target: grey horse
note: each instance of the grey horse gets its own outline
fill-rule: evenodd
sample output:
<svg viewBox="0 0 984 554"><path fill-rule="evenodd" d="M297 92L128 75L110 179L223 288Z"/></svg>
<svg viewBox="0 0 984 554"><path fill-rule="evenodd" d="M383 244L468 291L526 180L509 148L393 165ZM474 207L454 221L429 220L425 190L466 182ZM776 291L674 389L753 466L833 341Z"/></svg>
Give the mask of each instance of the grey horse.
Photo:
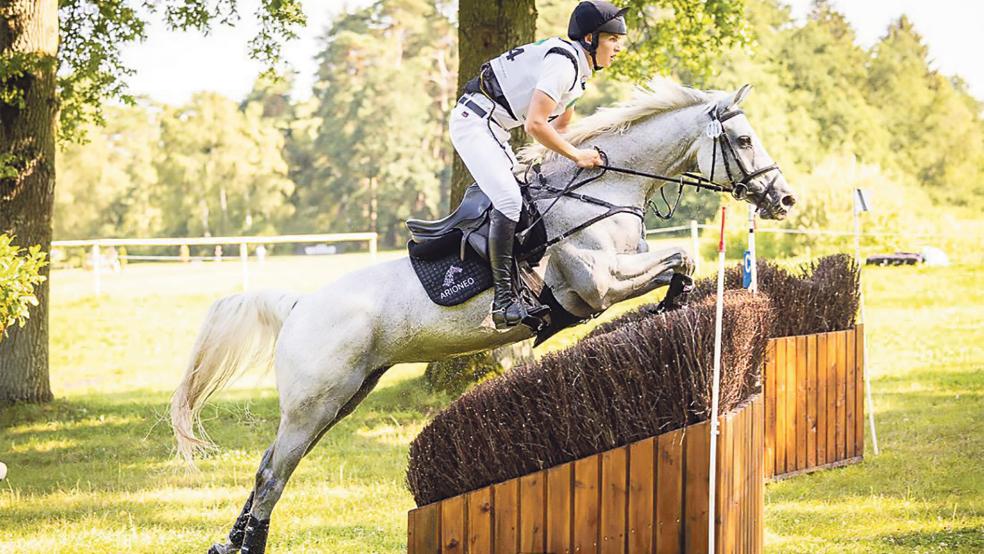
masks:
<svg viewBox="0 0 984 554"><path fill-rule="evenodd" d="M214 302L195 342L185 376L172 398L171 417L179 454L190 462L197 450L212 448L198 416L207 398L237 373L251 366L275 366L281 417L276 438L262 457L251 494L226 543L212 545L209 553L264 552L271 514L296 466L326 432L365 398L388 368L399 363L428 362L497 347L530 338L533 333L526 325L497 331L490 321L491 289L453 308L432 303L406 257L357 270L308 295L270 289L233 295ZM575 144L596 146L608 154L610 165L667 176L696 172L753 204L763 218L782 219L796 199L738 106L750 90L748 85L733 93L699 91L656 78L624 104L602 109L572 126L567 136ZM639 216L623 212L600 221L549 247L537 270L563 308L577 317L589 317L616 303L667 285L675 273L692 274L692 260L682 248L649 251ZM663 183L645 176L610 172L578 190L614 204L642 208ZM548 236L558 236L603 211L599 206L564 197L543 217ZM549 182L567 183L577 170L572 163L534 146L520 153L524 159L538 158Z"/></svg>

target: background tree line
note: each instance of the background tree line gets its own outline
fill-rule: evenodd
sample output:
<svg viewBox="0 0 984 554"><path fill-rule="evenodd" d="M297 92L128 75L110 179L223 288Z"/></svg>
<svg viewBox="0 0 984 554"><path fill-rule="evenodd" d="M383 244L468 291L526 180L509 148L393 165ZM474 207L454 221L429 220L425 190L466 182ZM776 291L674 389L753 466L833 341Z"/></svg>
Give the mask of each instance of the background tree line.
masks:
<svg viewBox="0 0 984 554"><path fill-rule="evenodd" d="M402 223L407 217L436 218L449 210L452 149L446 131L446 115L456 99L458 55L454 4L416 0L381 0L367 8L340 15L321 39L318 74L311 98L296 102L289 97L290 80L258 79L251 93L238 101L210 93L197 94L184 106L165 106L146 101L108 109L105 127L89 129L89 143L68 147L59 158L54 222L56 238L309 232L378 231L387 246L400 247L407 238ZM858 185L877 190L881 225L905 227L940 206L959 217L974 217L984 200L984 127L980 104L960 78L943 76L932 69L927 49L914 26L904 17L892 23L872 49L859 47L849 23L825 1L816 2L806 21L798 25L778 0L748 0L744 7L748 39L717 58L683 63L669 59L654 65L642 48L617 71L594 80L578 110L581 115L623 97L632 83L654 72L670 73L695 86L725 89L749 82L756 86L745 107L766 145L803 198L793 224L811 227L847 227L847 219L832 212L830 202L844 204L847 190ZM554 0L539 0L537 36L563 35L571 3ZM688 192L677 219L706 218L716 211L720 197ZM668 8L637 13L633 32L640 34L676 21ZM788 254L817 241L800 237L777 244Z"/></svg>

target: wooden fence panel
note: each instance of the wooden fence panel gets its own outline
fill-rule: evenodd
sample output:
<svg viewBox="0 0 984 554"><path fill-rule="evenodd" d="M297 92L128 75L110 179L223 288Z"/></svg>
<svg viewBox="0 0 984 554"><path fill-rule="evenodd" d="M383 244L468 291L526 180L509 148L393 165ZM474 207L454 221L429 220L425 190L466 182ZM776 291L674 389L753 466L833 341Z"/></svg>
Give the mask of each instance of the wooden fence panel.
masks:
<svg viewBox="0 0 984 554"><path fill-rule="evenodd" d="M572 496L573 463L566 463L547 470L547 512L546 547L548 552L559 554L572 554L573 550L571 546L572 542L573 494Z"/></svg>
<svg viewBox="0 0 984 554"><path fill-rule="evenodd" d="M796 344L795 337L783 338L786 343L786 415L787 419L786 426L787 431L786 436L786 473L798 470L797 447L797 425L798 421L797 402L797 394L798 388L796 368Z"/></svg>
<svg viewBox="0 0 984 554"><path fill-rule="evenodd" d="M449 554L460 554L464 552L465 532L465 497L460 495L445 500L441 504L441 538L442 552Z"/></svg>
<svg viewBox="0 0 984 554"><path fill-rule="evenodd" d="M684 479L684 494L686 511L683 519L685 528L684 537L684 552L703 552L707 551L708 515L709 445L710 427L709 422L705 421L686 428L684 440L686 467Z"/></svg>
<svg viewBox="0 0 984 554"><path fill-rule="evenodd" d="M785 353L787 340L781 339L774 339L777 351L775 370L776 384L776 425L775 448L776 455L775 464L775 475L787 473L786 458L786 428L790 419L786 414L786 362Z"/></svg>
<svg viewBox="0 0 984 554"><path fill-rule="evenodd" d="M846 345L846 365L845 363L846 399L845 409L846 415L846 431L845 444L846 452L845 457L849 459L855 457L855 436L856 428L855 423L856 395L856 385L855 380L856 366L855 351L856 353L855 334L852 332L845 333Z"/></svg>
<svg viewBox="0 0 984 554"><path fill-rule="evenodd" d="M515 554L519 547L518 519L519 515L519 479L512 479L493 486L494 542L495 554Z"/></svg>
<svg viewBox="0 0 984 554"><path fill-rule="evenodd" d="M766 477L771 478L776 472L776 428L777 424L776 417L776 341L771 340L767 342L766 357L766 364L763 377L764 385L765 433L767 438L764 455L765 461L765 471Z"/></svg>
<svg viewBox="0 0 984 554"><path fill-rule="evenodd" d="M814 470L818 468L857 461L863 454L863 370L863 329L856 328L843 331L770 339L763 371L765 477L772 479Z"/></svg>
<svg viewBox="0 0 984 554"><path fill-rule="evenodd" d="M817 347L817 338L814 334L806 337L807 399L807 468L817 467Z"/></svg>
<svg viewBox="0 0 984 554"><path fill-rule="evenodd" d="M601 518L599 551L603 554L624 554L627 522L626 512L628 499L627 490L628 466L628 447L622 447L607 451L601 454L602 475L601 484Z"/></svg>
<svg viewBox="0 0 984 554"><path fill-rule="evenodd" d="M519 531L521 552L542 552L545 548L545 536L544 532L545 522L545 485L546 471L540 471L520 477L520 501L519 506L520 520Z"/></svg>
<svg viewBox="0 0 984 554"><path fill-rule="evenodd" d="M655 550L655 529L653 524L655 519L656 477L656 438L649 438L632 444L629 448L629 461L627 525L628 529L627 554L653 554Z"/></svg>
<svg viewBox="0 0 984 554"><path fill-rule="evenodd" d="M864 450L864 413L865 385L864 376L865 372L864 347L864 343L865 339L863 329L863 325L858 325L855 330L856 362L856 405L855 409L856 417L856 431L855 435L856 443L855 451L857 456L863 456Z"/></svg>
<svg viewBox="0 0 984 554"><path fill-rule="evenodd" d="M600 516L600 455L594 455L574 462L574 551L578 553L593 554L598 552L598 543Z"/></svg>
<svg viewBox="0 0 984 554"><path fill-rule="evenodd" d="M847 353L846 350L846 336L842 333L837 333L837 366L836 370L837 392L836 406L837 414L837 419L835 435L838 460L842 460L846 458L846 403L847 399L846 378Z"/></svg>
<svg viewBox="0 0 984 554"><path fill-rule="evenodd" d="M439 554L441 550L441 535L440 526L441 522L440 503L433 503L414 510L414 533L413 554Z"/></svg>
<svg viewBox="0 0 984 554"><path fill-rule="evenodd" d="M706 421L622 447L480 489L410 511L408 515L408 553L416 554L552 553L556 554L625 553L637 554L707 552L710 423ZM760 554L761 547L765 460L765 399L760 394L738 410L720 417L714 526L719 552Z"/></svg>
<svg viewBox="0 0 984 554"><path fill-rule="evenodd" d="M468 493L466 502L467 512L466 520L467 530L466 534L469 554L484 554L492 552L493 547L492 543L493 531L492 487L485 487Z"/></svg>
<svg viewBox="0 0 984 554"><path fill-rule="evenodd" d="M656 541L658 554L682 554L681 534L683 511L683 488L684 478L683 457L684 429L679 429L657 436L657 452Z"/></svg>
<svg viewBox="0 0 984 554"><path fill-rule="evenodd" d="M816 354L817 358L817 420L817 465L825 465L827 461L827 387L828 383L827 376L827 343L828 333L817 334Z"/></svg>

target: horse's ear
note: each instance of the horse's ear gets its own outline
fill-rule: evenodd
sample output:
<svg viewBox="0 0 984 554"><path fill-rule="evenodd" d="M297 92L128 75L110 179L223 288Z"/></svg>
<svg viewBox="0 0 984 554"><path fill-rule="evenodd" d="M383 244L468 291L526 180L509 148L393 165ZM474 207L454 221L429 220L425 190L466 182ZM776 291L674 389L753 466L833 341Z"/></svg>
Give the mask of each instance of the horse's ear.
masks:
<svg viewBox="0 0 984 554"><path fill-rule="evenodd" d="M736 92L734 94L726 95L718 101L717 113L722 114L738 106L747 96L751 89L751 84L745 84Z"/></svg>

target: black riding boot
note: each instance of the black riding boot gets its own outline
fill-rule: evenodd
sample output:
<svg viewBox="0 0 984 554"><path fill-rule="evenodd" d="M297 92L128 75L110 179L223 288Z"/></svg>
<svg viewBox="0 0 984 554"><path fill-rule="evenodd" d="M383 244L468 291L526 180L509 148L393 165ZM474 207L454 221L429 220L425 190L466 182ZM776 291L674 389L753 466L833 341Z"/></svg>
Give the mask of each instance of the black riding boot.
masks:
<svg viewBox="0 0 984 554"><path fill-rule="evenodd" d="M494 297L492 311L493 321L497 329L503 329L520 324L528 314L526 307L514 295L512 285L513 247L516 227L516 223L494 208L490 211L490 225L488 241L489 258L494 284Z"/></svg>

